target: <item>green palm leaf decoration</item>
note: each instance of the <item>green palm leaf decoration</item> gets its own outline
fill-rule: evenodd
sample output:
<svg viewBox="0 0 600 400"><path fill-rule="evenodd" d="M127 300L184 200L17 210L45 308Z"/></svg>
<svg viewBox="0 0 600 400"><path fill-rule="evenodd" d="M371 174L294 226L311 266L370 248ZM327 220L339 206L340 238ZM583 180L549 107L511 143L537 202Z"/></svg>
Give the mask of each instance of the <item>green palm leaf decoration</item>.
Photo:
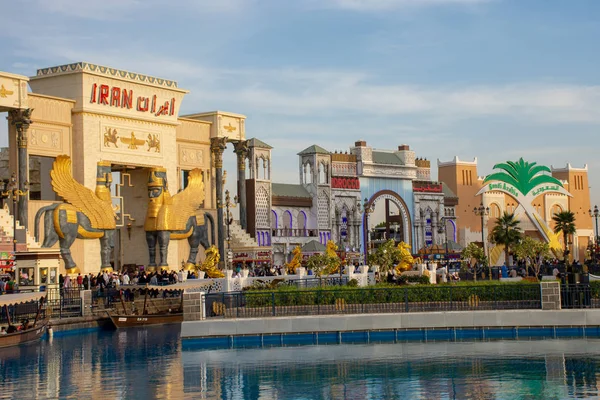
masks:
<svg viewBox="0 0 600 400"><path fill-rule="evenodd" d="M495 172L485 177L484 184L491 181L500 181L513 186L525 196L534 188L542 184L549 184L558 185L562 188L562 183L557 179L545 173L552 173L548 167L539 165L535 162L527 162L520 158L517 162L509 161L497 164L492 168L502 170L505 172Z"/></svg>

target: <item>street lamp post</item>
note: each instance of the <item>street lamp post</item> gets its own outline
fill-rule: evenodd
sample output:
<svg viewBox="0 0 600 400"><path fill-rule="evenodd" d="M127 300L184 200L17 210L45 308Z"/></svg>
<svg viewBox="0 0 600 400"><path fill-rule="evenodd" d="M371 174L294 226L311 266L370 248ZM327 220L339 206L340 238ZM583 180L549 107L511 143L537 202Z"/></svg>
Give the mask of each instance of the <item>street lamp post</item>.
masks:
<svg viewBox="0 0 600 400"><path fill-rule="evenodd" d="M14 172L11 176L10 180L3 181L3 187L0 193L3 199L7 198L12 195L13 209L13 252L16 262L17 242L18 242L16 233L17 229L17 221L18 217L17 212L17 206L19 199L19 197L27 195L29 184L26 180L23 185L23 190L20 190L16 174Z"/></svg>
<svg viewBox="0 0 600 400"><path fill-rule="evenodd" d="M595 228L594 245L592 249L593 261L594 264L596 261L596 247L598 246L599 238L598 223L598 219L600 216L600 211L597 205L595 205L593 210L589 209L589 215L595 219Z"/></svg>
<svg viewBox="0 0 600 400"><path fill-rule="evenodd" d="M474 207L473 211L475 215L480 216L481 220L481 236L484 255L484 257L487 256L487 252L485 240L484 227L484 221L485 217L489 215L489 211L490 211L489 207L484 207L483 203L481 203L479 207Z"/></svg>
<svg viewBox="0 0 600 400"><path fill-rule="evenodd" d="M232 215L229 208L235 208L238 200L237 196L238 195L234 196L234 200L232 203L229 190L225 190L225 202L224 206L226 209L226 214L227 234L227 244L228 250L227 261L226 265L232 262L231 238L230 235L230 226L233 221Z"/></svg>
<svg viewBox="0 0 600 400"><path fill-rule="evenodd" d="M360 202L358 202L357 206L360 213L364 213L365 219L364 234L365 232L365 253L364 257L365 261L365 265L368 265L368 260L369 238L369 227L368 223L369 219L369 215L375 211L374 204L369 205L369 201L366 197L362 206L362 208Z"/></svg>

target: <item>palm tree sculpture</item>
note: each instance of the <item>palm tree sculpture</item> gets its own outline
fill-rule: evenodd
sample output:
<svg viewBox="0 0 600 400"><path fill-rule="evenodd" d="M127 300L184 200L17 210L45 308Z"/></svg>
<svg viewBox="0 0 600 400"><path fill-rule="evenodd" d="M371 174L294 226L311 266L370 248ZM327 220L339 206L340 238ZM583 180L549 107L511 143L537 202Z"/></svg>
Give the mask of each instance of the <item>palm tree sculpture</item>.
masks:
<svg viewBox="0 0 600 400"><path fill-rule="evenodd" d="M493 242L495 243L504 245L505 257L505 263L508 264L510 247L518 244L521 238L520 221L516 219L514 213L509 213L505 211L501 217L497 218L494 228L492 229L491 236Z"/></svg>
<svg viewBox="0 0 600 400"><path fill-rule="evenodd" d="M549 242L551 246L556 246L556 238L552 236L552 232L532 205L534 199L543 193L556 192L569 195L559 180L548 174L552 172L547 166L539 165L534 162L526 162L522 158L515 162L511 161L494 165L494 169L500 169L504 172L495 172L485 177L484 184L490 183L490 189L504 192L512 196L523 208L525 212L545 240ZM493 181L505 183L513 187L512 188L500 184L493 188ZM478 194L478 195L486 190L485 186Z"/></svg>
<svg viewBox="0 0 600 400"><path fill-rule="evenodd" d="M560 211L562 212L554 213L553 220L555 224L554 231L556 234L561 233L563 234L564 246L563 258L566 266L568 265L568 256L569 252L568 245L568 236L576 233L575 218L575 214L571 211Z"/></svg>

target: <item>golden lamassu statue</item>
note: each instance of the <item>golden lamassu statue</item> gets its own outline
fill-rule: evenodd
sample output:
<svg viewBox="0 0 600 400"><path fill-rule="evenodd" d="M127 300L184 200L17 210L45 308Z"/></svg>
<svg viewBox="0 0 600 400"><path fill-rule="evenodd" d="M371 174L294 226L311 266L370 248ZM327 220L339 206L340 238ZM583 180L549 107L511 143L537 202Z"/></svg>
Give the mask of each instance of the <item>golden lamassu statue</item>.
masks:
<svg viewBox="0 0 600 400"><path fill-rule="evenodd" d="M71 169L72 165L70 157L65 155L59 155L54 162L50 173L53 190L66 201L53 204L40 208L35 217L35 239L39 241L39 225L41 216L44 215L44 239L41 247L51 247L58 241L67 272L72 273L77 272L77 266L71 255L70 248L76 238L85 239L99 239L101 244L101 267L106 270L111 268L110 259L114 241L116 225L115 213L112 206L111 193L112 176L111 171L111 163L102 161L97 163L96 187L94 191L77 182L72 175Z"/></svg>
<svg viewBox="0 0 600 400"><path fill-rule="evenodd" d="M149 253L149 265L150 269L156 268L156 246L158 242L159 249L160 267L167 267L168 247L170 240L178 240L187 239L190 247L190 252L185 266L189 269L195 266L199 245L201 245L206 249L210 248L207 229L205 222L205 217L209 219L213 228L212 216L207 213L197 215L199 208L203 203L205 198L202 171L198 169L190 170L188 177L188 183L186 188L172 197L169 192L168 187L166 169L162 168L152 168L149 174L148 188L149 202L144 226Z"/></svg>
<svg viewBox="0 0 600 400"><path fill-rule="evenodd" d="M225 276L223 272L218 269L218 264L220 260L219 250L215 245L211 246L205 251L206 257L205 261L201 264L196 266L197 270L205 272L205 278L224 278Z"/></svg>
<svg viewBox="0 0 600 400"><path fill-rule="evenodd" d="M397 247L399 253L400 259L398 263L395 268L396 274L401 274L402 272L410 270L415 262L414 258L412 256L411 251L410 253L411 246L404 242L400 242Z"/></svg>
<svg viewBox="0 0 600 400"><path fill-rule="evenodd" d="M296 274L296 269L300 267L301 267L302 253L301 247L300 246L296 246L292 252L293 256L292 260L290 262L286 264L287 272L289 274Z"/></svg>

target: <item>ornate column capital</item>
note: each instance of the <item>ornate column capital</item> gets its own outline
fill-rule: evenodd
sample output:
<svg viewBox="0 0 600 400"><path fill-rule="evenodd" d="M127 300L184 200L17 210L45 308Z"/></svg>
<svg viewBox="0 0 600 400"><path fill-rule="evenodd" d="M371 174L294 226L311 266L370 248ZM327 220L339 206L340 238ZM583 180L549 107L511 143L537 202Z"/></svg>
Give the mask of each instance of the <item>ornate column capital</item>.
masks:
<svg viewBox="0 0 600 400"><path fill-rule="evenodd" d="M214 164L215 168L222 168L223 162L222 156L225 149L226 149L227 145L228 137L216 137L211 139L211 143L210 148L214 158Z"/></svg>
<svg viewBox="0 0 600 400"><path fill-rule="evenodd" d="M247 158L249 150L247 141L239 141L235 143L234 144L234 152L237 156L238 168L238 170L243 171L245 171L246 165L245 166L245 161Z"/></svg>
<svg viewBox="0 0 600 400"><path fill-rule="evenodd" d="M31 114L34 109L17 109L9 111L9 117L11 124L15 126L17 133L17 143L18 147L23 148L27 148L27 136L25 133L30 125L32 124L31 118Z"/></svg>

